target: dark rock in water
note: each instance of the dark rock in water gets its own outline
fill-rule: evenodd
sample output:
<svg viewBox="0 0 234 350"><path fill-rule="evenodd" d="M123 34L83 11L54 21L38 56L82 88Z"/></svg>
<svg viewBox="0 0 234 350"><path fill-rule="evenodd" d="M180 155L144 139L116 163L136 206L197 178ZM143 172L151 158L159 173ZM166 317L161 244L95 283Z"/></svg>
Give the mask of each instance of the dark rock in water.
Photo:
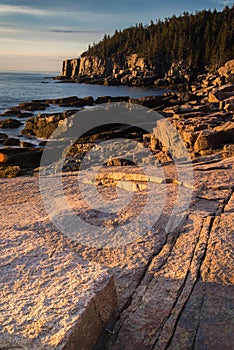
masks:
<svg viewBox="0 0 234 350"><path fill-rule="evenodd" d="M8 120L4 120L0 121L0 128L18 128L19 126L23 125L23 123L17 120L13 119L6 119Z"/></svg>
<svg viewBox="0 0 234 350"><path fill-rule="evenodd" d="M31 102L26 102L19 104L19 109L22 110L36 111L37 110L45 110L49 105L50 104L43 102L33 101Z"/></svg>
<svg viewBox="0 0 234 350"><path fill-rule="evenodd" d="M1 133L0 134L0 143L3 143L6 139L7 141L8 137L7 134Z"/></svg>
<svg viewBox="0 0 234 350"><path fill-rule="evenodd" d="M29 118L33 116L33 113L27 112L19 112L21 113L17 114L17 117L20 118Z"/></svg>
<svg viewBox="0 0 234 350"><path fill-rule="evenodd" d="M94 102L94 101L93 97L89 96L88 97L82 98L77 98L76 101L68 103L65 98L61 100L63 101L58 104L62 107L70 107L75 106L73 107L78 107L93 106Z"/></svg>
<svg viewBox="0 0 234 350"><path fill-rule="evenodd" d="M101 96L103 97L99 97L95 100L95 104L102 104L110 102L111 96Z"/></svg>
<svg viewBox="0 0 234 350"><path fill-rule="evenodd" d="M1 117L8 116L17 116L18 114L19 112L20 114L19 110L15 111L17 110L7 110L9 111L5 111L5 112L1 114Z"/></svg>
<svg viewBox="0 0 234 350"><path fill-rule="evenodd" d="M39 144L40 147L45 147L47 143L47 141L41 141Z"/></svg>
<svg viewBox="0 0 234 350"><path fill-rule="evenodd" d="M20 140L16 138L8 138L4 143L5 146L20 146Z"/></svg>
<svg viewBox="0 0 234 350"><path fill-rule="evenodd" d="M94 100L95 104L102 104L112 102L112 103L117 102L128 102L129 100L129 96L121 96L117 97L105 96L100 96L102 97L98 97L95 101Z"/></svg>
<svg viewBox="0 0 234 350"><path fill-rule="evenodd" d="M35 146L35 145L29 142L24 141L20 141L20 146L24 148L31 148Z"/></svg>
<svg viewBox="0 0 234 350"><path fill-rule="evenodd" d="M1 117L10 116L14 116L18 118L28 118L33 116L33 113L27 112L21 112L18 110L16 110L12 109L14 110L9 110L5 112L0 115Z"/></svg>
<svg viewBox="0 0 234 350"><path fill-rule="evenodd" d="M46 100L46 103L51 104L56 104L62 107L78 107L91 106L94 104L94 100L93 97L89 96L84 98L80 98L76 96L70 96L72 97L60 98L56 99Z"/></svg>
<svg viewBox="0 0 234 350"><path fill-rule="evenodd" d="M118 102L128 102L129 100L129 96L122 96L118 97L111 97L109 102L113 103Z"/></svg>

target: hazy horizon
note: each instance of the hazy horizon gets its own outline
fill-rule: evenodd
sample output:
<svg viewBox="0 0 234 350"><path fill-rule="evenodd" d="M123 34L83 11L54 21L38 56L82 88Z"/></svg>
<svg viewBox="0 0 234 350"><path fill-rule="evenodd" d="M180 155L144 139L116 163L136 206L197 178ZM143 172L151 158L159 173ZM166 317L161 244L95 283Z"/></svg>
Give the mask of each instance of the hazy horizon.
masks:
<svg viewBox="0 0 234 350"><path fill-rule="evenodd" d="M221 10L227 5L232 5L232 1L207 0L201 1L183 0L175 3L173 0L164 0L162 5L161 1L149 0L146 4L139 0L119 0L119 2L104 0L99 4L93 0L88 0L84 3L79 1L69 0L67 2L51 0L49 4L44 0L35 0L32 6L32 1L26 0L19 1L13 0L4 0L0 2L0 30L1 34L0 41L1 48L0 55L0 71L45 72L60 72L63 59L78 57L89 45L102 39L104 34L112 34L117 29L122 29L140 22L144 24L150 23L151 20L162 19L174 15L179 15L185 12L193 12L205 9L214 9Z"/></svg>

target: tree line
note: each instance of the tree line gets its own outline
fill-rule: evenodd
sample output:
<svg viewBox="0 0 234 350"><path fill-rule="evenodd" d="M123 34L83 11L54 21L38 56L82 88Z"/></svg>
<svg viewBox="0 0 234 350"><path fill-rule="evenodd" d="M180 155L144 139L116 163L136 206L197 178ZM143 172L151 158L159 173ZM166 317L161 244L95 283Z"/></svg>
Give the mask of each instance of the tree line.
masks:
<svg viewBox="0 0 234 350"><path fill-rule="evenodd" d="M190 67L194 67L200 70L207 68L215 68L219 67L229 60L234 58L234 6L230 7L226 6L221 12L214 10L205 10L190 14L186 12L179 16L173 16L164 20L151 21L150 25L144 25L140 23L123 30L116 30L113 35L105 35L103 39L99 42L89 46L88 50L82 54L82 56L93 55L101 58L112 57L119 57L119 59L134 53L146 58L154 65L164 70L168 69L173 62L183 61Z"/></svg>

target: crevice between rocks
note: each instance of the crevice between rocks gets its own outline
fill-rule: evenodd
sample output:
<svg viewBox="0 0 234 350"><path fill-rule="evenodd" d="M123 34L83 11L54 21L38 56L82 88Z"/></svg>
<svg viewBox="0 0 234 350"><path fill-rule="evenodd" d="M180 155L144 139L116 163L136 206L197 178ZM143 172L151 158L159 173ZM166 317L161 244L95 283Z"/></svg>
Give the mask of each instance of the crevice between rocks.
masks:
<svg viewBox="0 0 234 350"><path fill-rule="evenodd" d="M182 294L187 282L188 278L190 274L190 270L193 259L194 261L194 256L195 252L200 240L201 233L204 227L204 220L203 220L195 246L191 257L189 267L186 275L180 289L179 290L177 298L173 304L170 312L166 319L164 321L162 325L159 333L156 340L155 339L154 343L152 347L152 350L154 349L159 339L165 325L171 316L172 312L179 300ZM198 272L191 291L190 291L189 295L184 304L178 316L175 324L173 333L168 342L165 349L168 349L169 345L170 345L176 330L177 325L179 321L181 315L189 299L197 281L199 274L199 272ZM204 255L203 257L202 261L204 259ZM205 251L204 254L205 256Z"/></svg>
<svg viewBox="0 0 234 350"><path fill-rule="evenodd" d="M180 318L184 311L193 292L198 281L199 281L201 272L200 270L203 263L206 257L207 249L210 235L214 221L215 217L211 217L208 229L208 233L205 248L204 246L204 251L199 261L199 265L197 273L196 279L194 282L190 292L178 315L177 319L175 323L173 333L170 338L166 345L165 350L167 350L170 346L173 340L174 334L175 336L176 331ZM194 253L196 252L196 249L199 243L202 230L205 226L203 224L202 227L200 231L197 243L194 250ZM194 254L191 260L190 267L192 262L194 258ZM197 326L196 333L197 333L199 325L199 321ZM190 272L190 269L186 277L186 282L188 276ZM203 306L204 296L203 294L202 300L202 304ZM199 315L200 313L201 315L201 309L200 311ZM176 302L177 303L179 297ZM202 310L202 305L201 308Z"/></svg>
<svg viewBox="0 0 234 350"><path fill-rule="evenodd" d="M97 343L98 346L95 347L94 350L102 350L106 349L106 344L108 340L109 336L113 336L116 340L121 329L121 324L116 334L113 330L115 326L116 326L118 321L120 321L122 313L127 310L130 305L131 305L133 298L136 293L138 288L146 276L149 268L154 258L160 254L166 244L170 244L170 248L159 267L158 266L157 271L159 270L165 265L178 238L179 237L181 228L187 220L188 216L188 213L180 225L180 226L176 231L176 235L174 231L173 234L173 238L170 243L168 241L170 236L170 232L166 235L164 244L160 247L160 249L154 252L150 257L146 266L145 267L141 277L134 291L131 295L128 300L119 312L117 316L107 324L108 328L108 329L105 330L107 334L106 334L105 339L104 341L103 333L101 337L102 339L102 345L99 340ZM148 287L153 278L153 274L147 281L147 284L146 291ZM127 315L123 320L124 323L124 321L127 317Z"/></svg>
<svg viewBox="0 0 234 350"><path fill-rule="evenodd" d="M201 276L201 267L206 257L210 236L214 223L215 219L221 215L225 210L225 208L228 204L233 194L234 190L233 188L232 191L226 200L221 210L221 214L220 212L216 215L212 217L211 217L209 226L207 240L204 252L201 261L200 259L200 264L196 280L187 299L182 308L177 318L174 328L173 333L168 342L165 349L166 350L169 348L173 340L173 338L176 332L177 326L179 322L181 316L186 307L187 304L195 288L195 287ZM202 297L201 307L200 307L198 324L197 325L192 346L192 349L196 349L195 348L196 341L200 326L200 322L203 308L204 304L206 290L206 286L205 286ZM207 274L209 274L210 269L209 268ZM198 241L197 245L199 243L199 239Z"/></svg>

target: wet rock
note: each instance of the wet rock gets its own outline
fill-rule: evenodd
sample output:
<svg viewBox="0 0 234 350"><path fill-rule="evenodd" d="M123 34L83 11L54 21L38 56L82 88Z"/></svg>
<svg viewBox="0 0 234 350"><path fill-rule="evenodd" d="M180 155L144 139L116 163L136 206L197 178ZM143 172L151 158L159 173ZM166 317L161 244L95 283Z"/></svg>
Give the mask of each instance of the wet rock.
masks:
<svg viewBox="0 0 234 350"><path fill-rule="evenodd" d="M101 96L103 97L99 97L95 100L95 104L102 104L110 102L111 96Z"/></svg>
<svg viewBox="0 0 234 350"><path fill-rule="evenodd" d="M5 120L0 120L0 128L7 128L5 129L17 128L24 124L23 123L17 120L13 119L9 119Z"/></svg>
<svg viewBox="0 0 234 350"><path fill-rule="evenodd" d="M22 110L36 111L37 110L45 110L49 105L45 102L34 101L30 102L26 102L19 104L19 109Z"/></svg>
<svg viewBox="0 0 234 350"><path fill-rule="evenodd" d="M4 113L1 114L1 116L16 116L21 112L19 110L15 111L13 108L13 110L9 110L4 112Z"/></svg>
<svg viewBox="0 0 234 350"><path fill-rule="evenodd" d="M84 98L80 98L76 96L70 96L72 97L61 98L49 100L46 100L46 103L51 104L56 104L62 107L78 107L91 106L94 104L94 100L93 97L89 96Z"/></svg>
<svg viewBox="0 0 234 350"><path fill-rule="evenodd" d="M36 146L32 143L25 141L20 141L20 146L24 148L32 148Z"/></svg>
<svg viewBox="0 0 234 350"><path fill-rule="evenodd" d="M29 118L33 116L33 113L25 112L19 112L21 113L17 114L17 117L20 118Z"/></svg>
<svg viewBox="0 0 234 350"><path fill-rule="evenodd" d="M33 113L25 112L21 112L18 110L9 110L5 112L0 115L1 117L6 116L13 116L19 118L28 118L33 116Z"/></svg>
<svg viewBox="0 0 234 350"><path fill-rule="evenodd" d="M7 146L20 146L20 140L16 138L7 138L9 139L5 140L4 145Z"/></svg>
<svg viewBox="0 0 234 350"><path fill-rule="evenodd" d="M2 143L6 140L8 139L8 135L3 133L0 133L0 143Z"/></svg>
<svg viewBox="0 0 234 350"><path fill-rule="evenodd" d="M108 103L113 102L111 103L120 102L128 102L129 100L129 96L120 96L116 97L106 96L100 96L102 97L98 97L95 101L95 104L101 104Z"/></svg>

